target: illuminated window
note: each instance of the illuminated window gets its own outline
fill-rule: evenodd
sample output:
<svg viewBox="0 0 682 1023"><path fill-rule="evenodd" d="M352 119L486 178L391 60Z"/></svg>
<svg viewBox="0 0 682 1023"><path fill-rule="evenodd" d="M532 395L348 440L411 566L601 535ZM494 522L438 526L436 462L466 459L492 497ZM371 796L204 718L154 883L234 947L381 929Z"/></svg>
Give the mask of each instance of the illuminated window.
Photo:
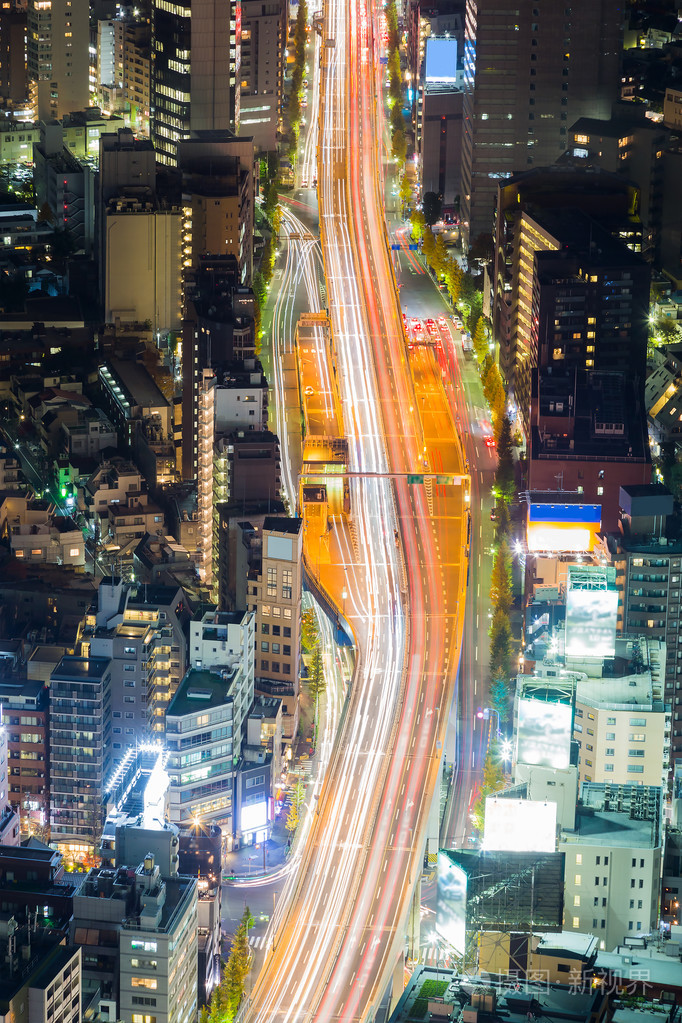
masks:
<svg viewBox="0 0 682 1023"><path fill-rule="evenodd" d="M594 366L594 360L592 359L587 359L586 362L586 368L590 368Z"/></svg>
<svg viewBox="0 0 682 1023"><path fill-rule="evenodd" d="M270 605L262 605L261 609L261 613L263 617L269 617L271 613L271 609Z"/></svg>
<svg viewBox="0 0 682 1023"><path fill-rule="evenodd" d="M578 853L577 852L575 859L576 865L582 865L582 854Z"/></svg>
<svg viewBox="0 0 682 1023"><path fill-rule="evenodd" d="M590 140L588 135L583 135L575 134L574 137L574 142L584 145L588 145Z"/></svg>
<svg viewBox="0 0 682 1023"><path fill-rule="evenodd" d="M573 903L574 907L580 907L581 903L581 896L579 895L574 895L573 899Z"/></svg>
<svg viewBox="0 0 682 1023"><path fill-rule="evenodd" d="M597 496L602 496L604 492L604 490L603 486L598 486L597 491Z"/></svg>
<svg viewBox="0 0 682 1023"><path fill-rule="evenodd" d="M267 596L277 596L276 577L276 568L270 566L267 570Z"/></svg>
<svg viewBox="0 0 682 1023"><path fill-rule="evenodd" d="M146 977L141 977L133 976L131 979L131 984L133 988L144 988L150 990L157 990L158 982L156 978Z"/></svg>
<svg viewBox="0 0 682 1023"><path fill-rule="evenodd" d="M578 929L580 925L580 918L575 916L572 918L573 922L573 928Z"/></svg>
<svg viewBox="0 0 682 1023"><path fill-rule="evenodd" d="M577 888L577 886L581 886L582 881L581 874L575 874L574 879L574 884Z"/></svg>
<svg viewBox="0 0 682 1023"><path fill-rule="evenodd" d="M79 555L80 551L78 547L74 548L71 548L69 552L69 556L73 557L77 557Z"/></svg>

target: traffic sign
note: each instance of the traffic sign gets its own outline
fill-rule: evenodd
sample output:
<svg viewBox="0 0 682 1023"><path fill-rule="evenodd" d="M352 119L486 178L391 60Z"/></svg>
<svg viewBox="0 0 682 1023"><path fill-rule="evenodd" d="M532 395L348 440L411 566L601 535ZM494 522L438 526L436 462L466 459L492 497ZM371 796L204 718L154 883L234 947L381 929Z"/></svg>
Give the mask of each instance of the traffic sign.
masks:
<svg viewBox="0 0 682 1023"><path fill-rule="evenodd" d="M391 249L394 250L400 250L402 246L400 244L396 244L395 243L391 244Z"/></svg>
<svg viewBox="0 0 682 1023"><path fill-rule="evenodd" d="M418 246L419 247L417 243L413 243L409 244L409 249L412 250L418 250Z"/></svg>

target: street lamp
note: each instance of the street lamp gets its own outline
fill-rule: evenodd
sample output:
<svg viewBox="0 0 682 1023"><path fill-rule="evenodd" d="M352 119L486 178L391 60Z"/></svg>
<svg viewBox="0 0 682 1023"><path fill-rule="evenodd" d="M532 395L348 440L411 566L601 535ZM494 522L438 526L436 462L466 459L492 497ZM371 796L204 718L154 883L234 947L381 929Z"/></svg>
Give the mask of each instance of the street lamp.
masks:
<svg viewBox="0 0 682 1023"><path fill-rule="evenodd" d="M500 720L499 712L494 708L484 707L486 708L478 708L477 713L477 719L486 721L489 720L490 714L495 714L497 718L497 725L496 734L498 738L501 733Z"/></svg>
<svg viewBox="0 0 682 1023"><path fill-rule="evenodd" d="M345 617L345 603L348 595L346 590L344 589L342 592L342 612Z"/></svg>

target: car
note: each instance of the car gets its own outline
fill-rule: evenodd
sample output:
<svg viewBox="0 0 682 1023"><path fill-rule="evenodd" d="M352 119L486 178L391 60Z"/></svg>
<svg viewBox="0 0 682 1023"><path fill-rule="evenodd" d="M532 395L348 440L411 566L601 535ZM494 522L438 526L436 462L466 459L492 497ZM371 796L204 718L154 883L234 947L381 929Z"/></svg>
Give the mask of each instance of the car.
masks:
<svg viewBox="0 0 682 1023"><path fill-rule="evenodd" d="M484 440L485 440L485 443L488 448L492 448L495 446L495 442L493 437L489 435L487 435Z"/></svg>
<svg viewBox="0 0 682 1023"><path fill-rule="evenodd" d="M442 330L446 331L448 327L447 320L444 316L440 316L437 321L439 326Z"/></svg>
<svg viewBox="0 0 682 1023"><path fill-rule="evenodd" d="M412 318L410 321L410 326L413 332L418 335L423 334L423 326L422 321L416 318Z"/></svg>
<svg viewBox="0 0 682 1023"><path fill-rule="evenodd" d="M303 188L304 188L308 187L308 183L307 178L303 178L301 184Z"/></svg>
<svg viewBox="0 0 682 1023"><path fill-rule="evenodd" d="M439 337L439 333L435 321L432 319L426 319L426 329L430 336L435 338Z"/></svg>
<svg viewBox="0 0 682 1023"><path fill-rule="evenodd" d="M402 318L405 329L407 329L408 323L405 313L402 313Z"/></svg>
<svg viewBox="0 0 682 1023"><path fill-rule="evenodd" d="M491 521L496 521L497 519L497 511L496 507L493 507L491 511L490 516Z"/></svg>
<svg viewBox="0 0 682 1023"><path fill-rule="evenodd" d="M317 188L317 186L318 182L316 176L314 179L313 177L312 186L313 188Z"/></svg>
<svg viewBox="0 0 682 1023"><path fill-rule="evenodd" d="M454 316L453 319L454 324L457 329L461 330L463 325L462 321L456 316Z"/></svg>

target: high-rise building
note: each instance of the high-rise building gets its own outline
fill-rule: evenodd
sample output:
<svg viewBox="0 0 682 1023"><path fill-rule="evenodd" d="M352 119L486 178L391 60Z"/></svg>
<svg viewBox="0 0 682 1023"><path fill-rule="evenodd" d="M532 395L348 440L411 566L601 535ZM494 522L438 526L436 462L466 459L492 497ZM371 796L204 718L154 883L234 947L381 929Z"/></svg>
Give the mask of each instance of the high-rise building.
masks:
<svg viewBox="0 0 682 1023"><path fill-rule="evenodd" d="M72 111L89 107L89 5L87 0L28 0L27 15L27 55L30 96L35 120L47 121L61 118Z"/></svg>
<svg viewBox="0 0 682 1023"><path fill-rule="evenodd" d="M94 854L98 847L101 824L100 804L104 785L110 770L111 728L110 699L111 672L109 659L65 655L52 673L50 683L50 777L51 781L50 804L51 842L68 857L81 861Z"/></svg>
<svg viewBox="0 0 682 1023"><path fill-rule="evenodd" d="M467 0L465 31L461 214L464 242L492 230L497 181L527 167L552 164L566 148L569 126L582 116L607 118L618 93L622 6L618 0L574 0L569 7L562 3L539 4L538 0Z"/></svg>
<svg viewBox="0 0 682 1023"><path fill-rule="evenodd" d="M182 171L183 203L185 211L185 230L191 237L191 255L189 261L185 252L184 265L196 269L203 257L235 256L239 264L241 285L249 284L252 276L254 213L254 180L253 173L254 153L253 138L237 136L225 131L210 131L193 129L192 138L178 143L177 158Z"/></svg>
<svg viewBox="0 0 682 1023"><path fill-rule="evenodd" d="M288 0L241 0L241 13L240 131L252 136L255 148L262 153L276 150L278 129L282 102L284 67L284 55L288 18Z"/></svg>
<svg viewBox="0 0 682 1023"><path fill-rule="evenodd" d="M25 101L27 94L26 47L27 10L15 2L3 4L0 10L0 99L4 106L13 106Z"/></svg>
<svg viewBox="0 0 682 1023"><path fill-rule="evenodd" d="M152 137L159 162L174 166L177 161L177 145L180 140L189 138L192 131L217 130L238 131L240 115L240 75L241 0L186 0L182 3L170 3L166 0L152 0Z"/></svg>
<svg viewBox="0 0 682 1023"><path fill-rule="evenodd" d="M0 700L3 710L3 720L6 725L9 757L8 799L20 815L22 835L26 836L46 823L49 815L48 738L48 690L42 680L29 678L25 680L11 679L5 680L0 688Z"/></svg>

